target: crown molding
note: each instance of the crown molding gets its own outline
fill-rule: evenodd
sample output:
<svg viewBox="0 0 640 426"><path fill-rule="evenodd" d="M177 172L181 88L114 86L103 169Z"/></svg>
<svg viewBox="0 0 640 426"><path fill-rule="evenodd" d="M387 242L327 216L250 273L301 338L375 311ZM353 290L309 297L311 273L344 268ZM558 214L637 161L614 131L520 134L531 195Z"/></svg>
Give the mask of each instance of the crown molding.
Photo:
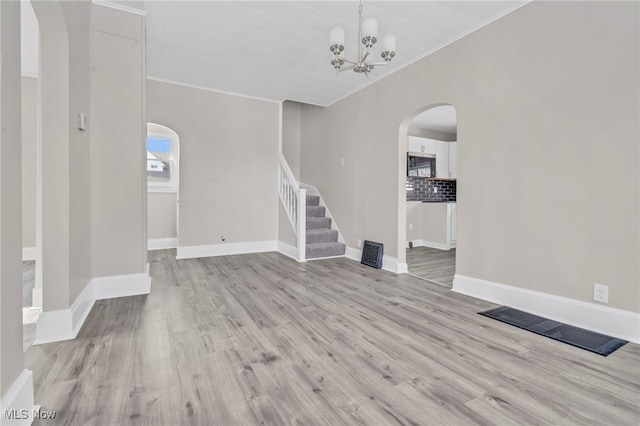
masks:
<svg viewBox="0 0 640 426"><path fill-rule="evenodd" d="M93 4L114 9L142 16L146 16L148 13L147 11L127 6L119 4L106 0L92 0Z"/></svg>

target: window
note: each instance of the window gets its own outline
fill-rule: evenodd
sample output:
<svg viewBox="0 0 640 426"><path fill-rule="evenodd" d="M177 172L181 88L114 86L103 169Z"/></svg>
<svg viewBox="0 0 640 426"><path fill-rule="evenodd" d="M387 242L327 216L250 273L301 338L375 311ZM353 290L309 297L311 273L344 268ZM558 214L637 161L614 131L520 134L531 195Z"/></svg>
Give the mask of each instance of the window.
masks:
<svg viewBox="0 0 640 426"><path fill-rule="evenodd" d="M178 187L178 166L179 140L177 134L172 130L164 126L152 123L147 123L147 135L146 146L147 164L146 168L147 172L148 190L151 192L176 192Z"/></svg>

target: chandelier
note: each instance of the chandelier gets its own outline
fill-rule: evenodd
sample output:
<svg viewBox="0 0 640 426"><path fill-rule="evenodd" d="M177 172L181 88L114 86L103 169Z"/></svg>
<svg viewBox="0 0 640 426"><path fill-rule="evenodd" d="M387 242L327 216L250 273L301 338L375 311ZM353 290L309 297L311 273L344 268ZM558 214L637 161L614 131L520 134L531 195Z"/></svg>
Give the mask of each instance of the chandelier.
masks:
<svg viewBox="0 0 640 426"><path fill-rule="evenodd" d="M381 56L385 62L371 62L372 49L377 41L377 30L378 24L376 19L370 18L363 21L362 16L363 7L360 1L358 12L359 16L358 39L358 46L361 42L363 46L359 46L357 60L350 60L341 55L344 50L345 30L341 27L335 27L330 30L330 49L333 54L331 62L337 73L348 70L352 70L358 73L364 73L368 78L368 73L372 71L375 66L387 66L391 59L395 56L396 42L395 36L390 34L382 37L382 51ZM343 67L345 62L351 65Z"/></svg>

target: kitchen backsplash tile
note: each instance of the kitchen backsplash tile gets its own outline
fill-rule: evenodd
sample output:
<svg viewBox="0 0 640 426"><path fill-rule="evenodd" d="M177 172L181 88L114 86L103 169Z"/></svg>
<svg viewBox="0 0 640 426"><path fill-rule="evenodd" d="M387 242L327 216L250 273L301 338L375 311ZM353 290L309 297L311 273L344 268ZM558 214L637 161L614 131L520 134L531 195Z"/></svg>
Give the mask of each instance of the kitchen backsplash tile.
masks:
<svg viewBox="0 0 640 426"><path fill-rule="evenodd" d="M456 181L440 181L428 180L424 178L414 177L406 177L406 201L440 201L444 202L451 201L456 201ZM437 192L434 194L434 188L437 188Z"/></svg>

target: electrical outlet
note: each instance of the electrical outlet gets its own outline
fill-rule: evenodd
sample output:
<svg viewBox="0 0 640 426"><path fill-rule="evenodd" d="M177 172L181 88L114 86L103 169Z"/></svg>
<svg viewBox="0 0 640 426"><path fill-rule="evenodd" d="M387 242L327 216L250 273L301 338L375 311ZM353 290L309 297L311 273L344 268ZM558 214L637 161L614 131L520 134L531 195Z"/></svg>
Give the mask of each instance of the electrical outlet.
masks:
<svg viewBox="0 0 640 426"><path fill-rule="evenodd" d="M357 239L357 246L358 248L362 247L362 241L361 239Z"/></svg>
<svg viewBox="0 0 640 426"><path fill-rule="evenodd" d="M593 293L593 299L594 301L607 304L608 302L608 293L609 289L608 286L595 283L594 282Z"/></svg>
<svg viewBox="0 0 640 426"><path fill-rule="evenodd" d="M437 193L438 192L438 188L437 187L433 187L433 193Z"/></svg>
<svg viewBox="0 0 640 426"><path fill-rule="evenodd" d="M413 225L411 222L409 225L409 230L413 230Z"/></svg>

